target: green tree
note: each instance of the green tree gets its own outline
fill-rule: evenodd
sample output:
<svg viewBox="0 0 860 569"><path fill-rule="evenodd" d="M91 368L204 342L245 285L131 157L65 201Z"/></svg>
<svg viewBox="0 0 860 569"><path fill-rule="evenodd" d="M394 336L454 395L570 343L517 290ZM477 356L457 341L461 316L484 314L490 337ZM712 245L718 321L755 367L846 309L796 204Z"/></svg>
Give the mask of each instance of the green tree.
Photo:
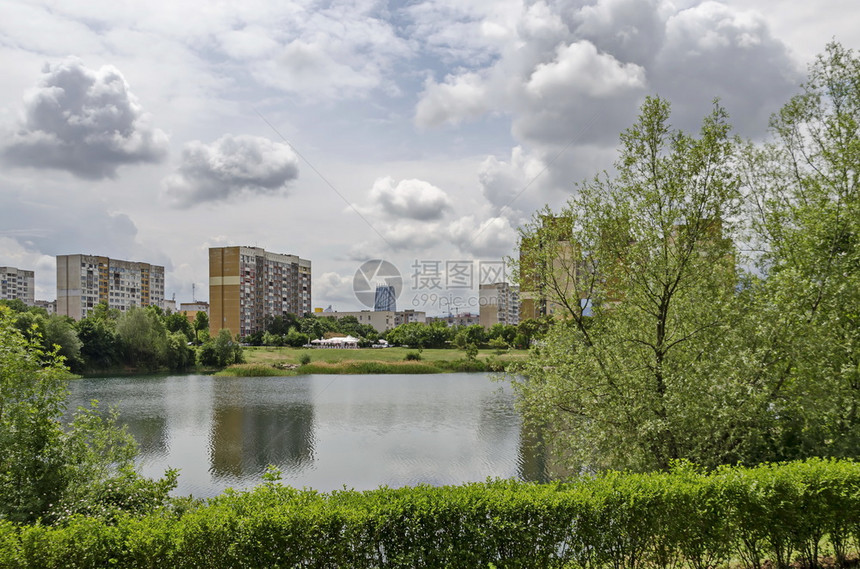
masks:
<svg viewBox="0 0 860 569"><path fill-rule="evenodd" d="M167 344L167 332L158 311L145 308L131 307L118 318L116 328L117 338L125 362L132 366L152 369L156 369L164 363Z"/></svg>
<svg viewBox="0 0 860 569"><path fill-rule="evenodd" d="M119 354L115 331L115 322L98 318L88 317L79 321L76 325L78 336L81 342L81 357L83 361L83 367L89 369L108 369L119 363Z"/></svg>
<svg viewBox="0 0 860 569"><path fill-rule="evenodd" d="M521 371L527 379L516 381L524 413L530 422L545 422L557 433L552 444L578 468L629 468L639 470L667 468L673 459L685 458L711 465L735 459L733 434L723 426L739 424L733 409L743 390L720 362L735 316L736 252L730 238L740 205L739 184L731 169L735 148L725 112L717 103L696 137L669 128L670 105L660 98L647 98L637 122L622 134L615 176L602 175L582 185L561 212L543 211L520 234L522 261L517 269L523 285L538 283L559 316L544 340Z"/></svg>
<svg viewBox="0 0 860 569"><path fill-rule="evenodd" d="M164 324L168 332L173 333L180 332L186 337L186 342L190 342L195 340L195 332L192 324L182 312L174 312L164 316Z"/></svg>
<svg viewBox="0 0 860 569"><path fill-rule="evenodd" d="M772 140L764 146L747 148L746 170L754 241L761 253L758 259L759 276L750 283L751 309L756 315L756 322L750 325L745 351L751 377L771 394L761 402L761 411L772 418L771 446L777 459L814 455L835 456L857 456L860 445L860 311L860 79L860 56L834 42L811 66L801 93L791 99L771 121Z"/></svg>
<svg viewBox="0 0 860 569"><path fill-rule="evenodd" d="M111 488L115 506L135 492L151 483L161 489L154 501L162 505L168 498L168 492L175 484L175 473L160 483L143 480L132 470L136 447L132 438L126 431L115 426L115 415L102 415L96 408L79 410L68 429L60 422L66 406L68 372L56 350L46 354L37 338L28 339L16 329L8 309L0 307L0 409L0 518L20 522L46 521L53 522L77 512L92 511L104 512L108 506L93 489Z"/></svg>
<svg viewBox="0 0 860 569"><path fill-rule="evenodd" d="M208 314L200 310L195 316L194 327L194 331L195 335L194 339L195 343L199 345L205 339L201 339L201 334L204 334L208 340L209 322Z"/></svg>

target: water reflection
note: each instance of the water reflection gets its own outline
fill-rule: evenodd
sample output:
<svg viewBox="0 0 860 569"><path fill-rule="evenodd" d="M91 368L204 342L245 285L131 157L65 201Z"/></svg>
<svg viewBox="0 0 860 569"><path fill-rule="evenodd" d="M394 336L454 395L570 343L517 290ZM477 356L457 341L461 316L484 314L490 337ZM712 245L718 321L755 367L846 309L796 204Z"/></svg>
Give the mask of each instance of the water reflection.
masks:
<svg viewBox="0 0 860 569"><path fill-rule="evenodd" d="M266 399L246 381L225 378L219 381L210 438L211 472L218 478L226 477L239 478L258 473L270 465L276 465L291 472L296 472L313 462L314 408L311 402L311 392L309 383L300 379L288 385L289 397L282 401Z"/></svg>
<svg viewBox="0 0 860 569"><path fill-rule="evenodd" d="M140 468L144 475L158 477L167 467L180 468L178 495L214 496L228 487L240 488L256 485L270 463L280 467L288 484L328 491L341 488L370 489L381 485L454 484L497 477L544 481L545 461L534 453L530 437L520 435L520 420L513 404L514 394L507 384L493 382L484 374L316 376L269 378L219 378L198 375L137 378L89 378L71 384L72 406L96 398L118 410L122 421L140 443Z"/></svg>

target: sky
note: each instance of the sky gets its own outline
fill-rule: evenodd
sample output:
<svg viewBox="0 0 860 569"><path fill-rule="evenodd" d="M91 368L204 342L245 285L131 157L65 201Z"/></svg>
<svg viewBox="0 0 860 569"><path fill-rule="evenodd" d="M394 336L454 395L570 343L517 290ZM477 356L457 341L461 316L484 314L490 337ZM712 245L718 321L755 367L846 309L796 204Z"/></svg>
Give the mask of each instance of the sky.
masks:
<svg viewBox="0 0 860 569"><path fill-rule="evenodd" d="M715 1L612 0L546 1L497 0L209 1L186 0L2 0L0 14L0 265L36 271L36 299L56 299L55 255L84 253L165 266L166 296L180 302L208 300L208 247L246 245L312 260L313 306L355 311L365 307L354 294L357 271L372 281L388 275L367 273L367 261L385 259L403 278L398 307L438 313L477 311L476 284L499 279L503 258L516 255L516 230L542 206L560 207L579 183L613 166L620 132L632 124L646 95L660 95L672 103L672 127L695 132L717 96L729 113L736 134L758 142L766 137L768 118L798 91L809 65L831 40L860 50L860 1L731 0Z"/></svg>

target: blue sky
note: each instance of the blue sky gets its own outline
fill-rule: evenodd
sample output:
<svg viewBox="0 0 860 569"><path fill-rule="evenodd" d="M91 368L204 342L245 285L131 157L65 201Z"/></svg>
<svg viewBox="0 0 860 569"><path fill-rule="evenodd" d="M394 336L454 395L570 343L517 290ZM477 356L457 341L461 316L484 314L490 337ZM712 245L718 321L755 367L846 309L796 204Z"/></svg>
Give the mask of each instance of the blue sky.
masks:
<svg viewBox="0 0 860 569"><path fill-rule="evenodd" d="M853 0L824 0L814 3L789 0L711 1L606 0L541 2L468 0L313 2L82 1L4 1L0 6L0 131L0 193L0 263L37 271L37 298L55 299L54 254L90 253L165 265L168 297L190 302L194 283L198 300L207 300L209 246L252 245L313 260L314 305L346 310L361 308L352 291L352 277L363 260L381 258L395 263L409 283L416 261L494 261L514 254L516 228L543 204L560 205L580 181L612 166L619 131L632 123L644 96L658 94L673 102L673 126L695 130L714 97L722 98L738 134L758 141L766 135L767 119L796 91L808 64L834 38L851 48L860 48L860 4ZM442 312L406 286L399 306Z"/></svg>

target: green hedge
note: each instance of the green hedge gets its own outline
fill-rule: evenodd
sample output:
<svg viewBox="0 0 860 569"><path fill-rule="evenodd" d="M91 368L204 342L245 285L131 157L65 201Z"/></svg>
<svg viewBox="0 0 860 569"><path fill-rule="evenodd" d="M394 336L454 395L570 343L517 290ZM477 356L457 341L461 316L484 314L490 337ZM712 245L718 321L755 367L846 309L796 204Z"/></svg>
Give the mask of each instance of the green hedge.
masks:
<svg viewBox="0 0 860 569"><path fill-rule="evenodd" d="M369 492L340 491L327 494L295 489L268 482L248 492L228 492L203 504L180 511L161 511L142 517L122 517L112 523L91 518L75 518L64 527L18 526L0 521L0 568L188 567L193 568L356 567L493 567L500 568L565 567L600 568L688 567L701 569L729 564L758 569L766 558L780 568L795 562L812 568L825 553L845 566L860 546L860 464L844 461L810 460L755 468L725 468L707 475L683 464L670 473L638 474L609 473L568 482L542 485L500 480L453 487L384 488Z"/></svg>

